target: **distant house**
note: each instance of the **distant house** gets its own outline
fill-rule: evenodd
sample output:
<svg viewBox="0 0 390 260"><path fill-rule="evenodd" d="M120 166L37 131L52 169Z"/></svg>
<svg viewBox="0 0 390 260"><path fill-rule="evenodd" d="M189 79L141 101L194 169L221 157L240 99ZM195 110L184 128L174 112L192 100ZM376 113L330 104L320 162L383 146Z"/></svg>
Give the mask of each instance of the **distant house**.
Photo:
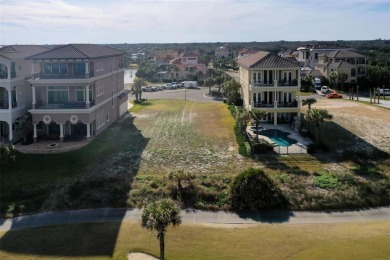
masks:
<svg viewBox="0 0 390 260"><path fill-rule="evenodd" d="M206 75L207 71L207 66L204 64L198 62L198 57L195 53L189 52L183 52L180 56L170 61L171 68L168 76L172 79L179 80L191 80L198 76L202 76Z"/></svg>
<svg viewBox="0 0 390 260"><path fill-rule="evenodd" d="M32 107L31 111L34 130L34 142L39 137L63 141L74 139L89 138L100 133L128 110L128 94L124 89L124 52L108 47L89 44L70 44L60 46L44 52L27 57L26 59L33 62L34 66L39 66L38 71L31 71L37 76L30 80L32 95Z"/></svg>
<svg viewBox="0 0 390 260"><path fill-rule="evenodd" d="M256 53L260 51L259 50L258 48L244 48L242 49L238 52L237 60L238 59L240 59Z"/></svg>
<svg viewBox="0 0 390 260"><path fill-rule="evenodd" d="M226 58L232 58L233 56L233 52L229 47L225 45L226 46L222 46L215 49L215 56L217 59Z"/></svg>
<svg viewBox="0 0 390 260"><path fill-rule="evenodd" d="M356 83L358 78L366 76L366 56L347 50L338 50L319 55L319 62L315 63L314 68L319 71L326 76L328 76L332 73L336 73L343 72L347 74L348 78L345 82L352 83Z"/></svg>
<svg viewBox="0 0 390 260"><path fill-rule="evenodd" d="M289 60L272 53L263 51L258 52L238 60L240 83L242 87L241 93L244 102L244 106L247 110L251 110L257 108L265 110L268 114L262 121L271 122L276 125L282 122L290 122L294 116L299 116L300 106L299 102L300 76L300 69L298 64Z"/></svg>
<svg viewBox="0 0 390 260"><path fill-rule="evenodd" d="M297 59L301 64L302 67L308 66L313 69L315 64L319 61L319 55L328 53L339 50L350 50L351 48L341 44L333 42L317 42L312 44L308 44L304 47L300 47L296 50L298 50L298 55Z"/></svg>
<svg viewBox="0 0 390 260"><path fill-rule="evenodd" d="M0 48L0 135L1 139L12 143L17 141L24 137L18 126L24 122L26 112L31 108L31 94L30 85L27 80L31 77L31 71L38 71L39 65L37 64L33 64L29 61L25 60L25 57L48 50L45 47L36 45L11 45Z"/></svg>

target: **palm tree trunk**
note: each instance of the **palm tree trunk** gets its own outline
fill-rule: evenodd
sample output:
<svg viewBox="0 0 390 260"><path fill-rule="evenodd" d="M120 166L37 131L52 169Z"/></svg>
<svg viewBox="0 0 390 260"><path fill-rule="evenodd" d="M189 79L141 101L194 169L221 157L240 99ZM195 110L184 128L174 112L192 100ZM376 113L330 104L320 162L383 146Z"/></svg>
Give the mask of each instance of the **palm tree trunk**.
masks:
<svg viewBox="0 0 390 260"><path fill-rule="evenodd" d="M159 236L160 240L160 260L164 260L165 256L164 257L165 251L164 235L164 232L160 232Z"/></svg>

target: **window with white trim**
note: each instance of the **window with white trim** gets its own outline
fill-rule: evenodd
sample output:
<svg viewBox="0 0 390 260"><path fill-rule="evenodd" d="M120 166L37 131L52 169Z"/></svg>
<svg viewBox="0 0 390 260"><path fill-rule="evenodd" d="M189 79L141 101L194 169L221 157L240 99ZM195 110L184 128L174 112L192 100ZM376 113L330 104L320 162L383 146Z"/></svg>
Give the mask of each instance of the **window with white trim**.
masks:
<svg viewBox="0 0 390 260"><path fill-rule="evenodd" d="M66 86L49 86L48 89L48 104L62 104L68 102L68 95L69 97L68 91L68 87Z"/></svg>
<svg viewBox="0 0 390 260"><path fill-rule="evenodd" d="M99 96L104 94L104 80L99 81L97 83L96 92L96 96Z"/></svg>
<svg viewBox="0 0 390 260"><path fill-rule="evenodd" d="M81 102L86 101L86 88L81 86L77 87L76 88L76 101ZM91 87L89 89L89 101L92 101L93 99L93 91Z"/></svg>

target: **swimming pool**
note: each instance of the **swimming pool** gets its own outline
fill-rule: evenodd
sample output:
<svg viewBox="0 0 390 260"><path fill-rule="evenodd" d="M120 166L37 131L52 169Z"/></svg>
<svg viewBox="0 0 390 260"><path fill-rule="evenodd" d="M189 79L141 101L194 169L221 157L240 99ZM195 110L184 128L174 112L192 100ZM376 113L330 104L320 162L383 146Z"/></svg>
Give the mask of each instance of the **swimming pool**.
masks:
<svg viewBox="0 0 390 260"><path fill-rule="evenodd" d="M281 146L290 146L293 144L297 143L297 141L293 139L288 137L288 136L290 133L275 129L268 129L266 130L258 131L258 134L261 135L265 136L269 138L278 145Z"/></svg>

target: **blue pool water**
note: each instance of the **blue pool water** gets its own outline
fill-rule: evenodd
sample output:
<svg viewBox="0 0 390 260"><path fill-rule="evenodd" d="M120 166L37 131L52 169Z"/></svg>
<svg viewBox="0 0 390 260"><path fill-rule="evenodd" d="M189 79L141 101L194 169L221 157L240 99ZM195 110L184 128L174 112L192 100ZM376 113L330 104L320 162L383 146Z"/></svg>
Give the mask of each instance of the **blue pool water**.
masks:
<svg viewBox="0 0 390 260"><path fill-rule="evenodd" d="M266 130L258 131L258 134L261 135L266 136L269 138L278 145L281 146L290 146L293 144L297 143L297 141L288 137L289 133L274 129L270 129Z"/></svg>

